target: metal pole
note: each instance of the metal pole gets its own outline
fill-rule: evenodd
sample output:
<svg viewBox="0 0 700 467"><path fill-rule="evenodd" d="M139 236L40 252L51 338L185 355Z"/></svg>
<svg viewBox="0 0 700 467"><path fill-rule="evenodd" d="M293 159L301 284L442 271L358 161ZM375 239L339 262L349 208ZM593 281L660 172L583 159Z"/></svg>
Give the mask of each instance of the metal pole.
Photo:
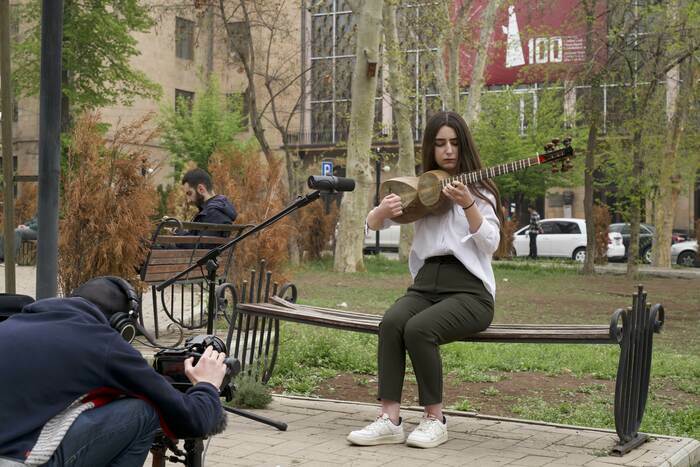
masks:
<svg viewBox="0 0 700 467"><path fill-rule="evenodd" d="M40 100L39 157L38 172L39 179L38 190L38 232L37 255L36 299L53 297L57 295L59 182L60 176L61 75L61 65L63 18L63 0L42 0Z"/></svg>
<svg viewBox="0 0 700 467"><path fill-rule="evenodd" d="M1 94L2 104L2 149L4 192L4 203L3 207L4 221L4 250L5 272L5 292L12 294L16 293L15 274L14 213L14 188L12 126L12 98L10 56L10 39L9 0L0 0L0 81L2 88Z"/></svg>

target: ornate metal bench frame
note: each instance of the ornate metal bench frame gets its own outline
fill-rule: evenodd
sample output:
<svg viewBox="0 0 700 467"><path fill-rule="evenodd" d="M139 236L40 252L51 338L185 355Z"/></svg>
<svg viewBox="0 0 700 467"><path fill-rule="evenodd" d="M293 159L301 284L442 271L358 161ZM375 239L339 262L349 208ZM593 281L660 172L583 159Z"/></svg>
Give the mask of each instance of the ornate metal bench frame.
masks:
<svg viewBox="0 0 700 467"><path fill-rule="evenodd" d="M639 432L646 405L651 370L653 334L660 332L664 322L664 308L659 304L651 306L647 303L647 294L640 285L630 307L618 309L612 315L610 325L518 325L494 324L484 331L461 340L475 342L609 344L618 344L620 348L614 403L614 419L619 442L612 450L613 455L623 455L646 441L649 436ZM232 354L241 360L242 364L266 383L272 375L279 350L280 320L344 330L377 334L381 316L295 304L298 292L294 285L288 284L278 290L275 283L270 294L271 273L265 271L263 262L259 275L252 271L249 284L244 282L240 294L246 300L239 300L233 284L222 284L217 290L221 311L231 323L227 337L227 344Z"/></svg>

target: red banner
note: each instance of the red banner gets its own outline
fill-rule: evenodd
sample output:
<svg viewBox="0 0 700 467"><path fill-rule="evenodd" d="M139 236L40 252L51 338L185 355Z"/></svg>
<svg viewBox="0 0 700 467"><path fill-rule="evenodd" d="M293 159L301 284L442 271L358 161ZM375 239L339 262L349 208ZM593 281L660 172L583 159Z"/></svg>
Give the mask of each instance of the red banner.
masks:
<svg viewBox="0 0 700 467"><path fill-rule="evenodd" d="M516 83L531 83L571 78L586 61L586 34L585 15L580 0L508 0L501 5L496 15L485 74L486 85L508 85ZM463 85L468 84L471 80L475 46L479 39L479 30L471 30L471 39L461 50L461 81ZM594 35L597 40L596 50L604 50L598 43L605 29L604 0L597 0ZM469 13L468 24L481 24L483 13L489 0L473 0ZM461 7L461 0L456 0L456 8Z"/></svg>

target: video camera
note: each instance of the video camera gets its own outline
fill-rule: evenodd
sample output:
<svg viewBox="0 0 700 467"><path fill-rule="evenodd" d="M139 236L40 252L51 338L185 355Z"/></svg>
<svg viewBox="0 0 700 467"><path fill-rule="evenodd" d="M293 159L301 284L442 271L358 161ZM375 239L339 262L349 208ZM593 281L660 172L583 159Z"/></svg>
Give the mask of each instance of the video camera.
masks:
<svg viewBox="0 0 700 467"><path fill-rule="evenodd" d="M184 361L190 357L194 357L193 366L197 363L208 346L212 346L217 352L227 353L226 345L219 337L211 335L197 335L186 339L184 347L176 349L163 349L155 354L153 364L155 371L168 379L174 387L182 392L186 392L192 385L184 372ZM227 371L220 390L220 395L230 401L233 396L231 378L236 376L241 371L241 365L238 359L228 356L224 361L227 367Z"/></svg>

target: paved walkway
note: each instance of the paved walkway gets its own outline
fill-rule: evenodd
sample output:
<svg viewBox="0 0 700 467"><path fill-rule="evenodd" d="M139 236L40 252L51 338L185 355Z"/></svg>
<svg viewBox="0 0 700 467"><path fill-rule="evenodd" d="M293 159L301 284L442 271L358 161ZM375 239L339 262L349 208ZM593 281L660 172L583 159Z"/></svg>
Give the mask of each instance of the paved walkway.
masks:
<svg viewBox="0 0 700 467"><path fill-rule="evenodd" d="M229 415L228 429L210 441L205 460L205 466L325 466L340 465L363 466L534 466L565 467L580 466L593 467L692 466L700 464L700 441L686 438L655 436L650 441L623 457L613 457L606 455L618 440L612 431L538 423L484 416L460 412L448 412L448 421L450 440L442 446L427 450L398 445L359 447L350 445L345 438L350 430L363 426L373 420L378 410L376 406L358 403L276 396L268 409L253 412L288 424L288 431L281 432L269 426L235 415ZM413 430L420 417L420 410L407 409L402 412L408 431Z"/></svg>

